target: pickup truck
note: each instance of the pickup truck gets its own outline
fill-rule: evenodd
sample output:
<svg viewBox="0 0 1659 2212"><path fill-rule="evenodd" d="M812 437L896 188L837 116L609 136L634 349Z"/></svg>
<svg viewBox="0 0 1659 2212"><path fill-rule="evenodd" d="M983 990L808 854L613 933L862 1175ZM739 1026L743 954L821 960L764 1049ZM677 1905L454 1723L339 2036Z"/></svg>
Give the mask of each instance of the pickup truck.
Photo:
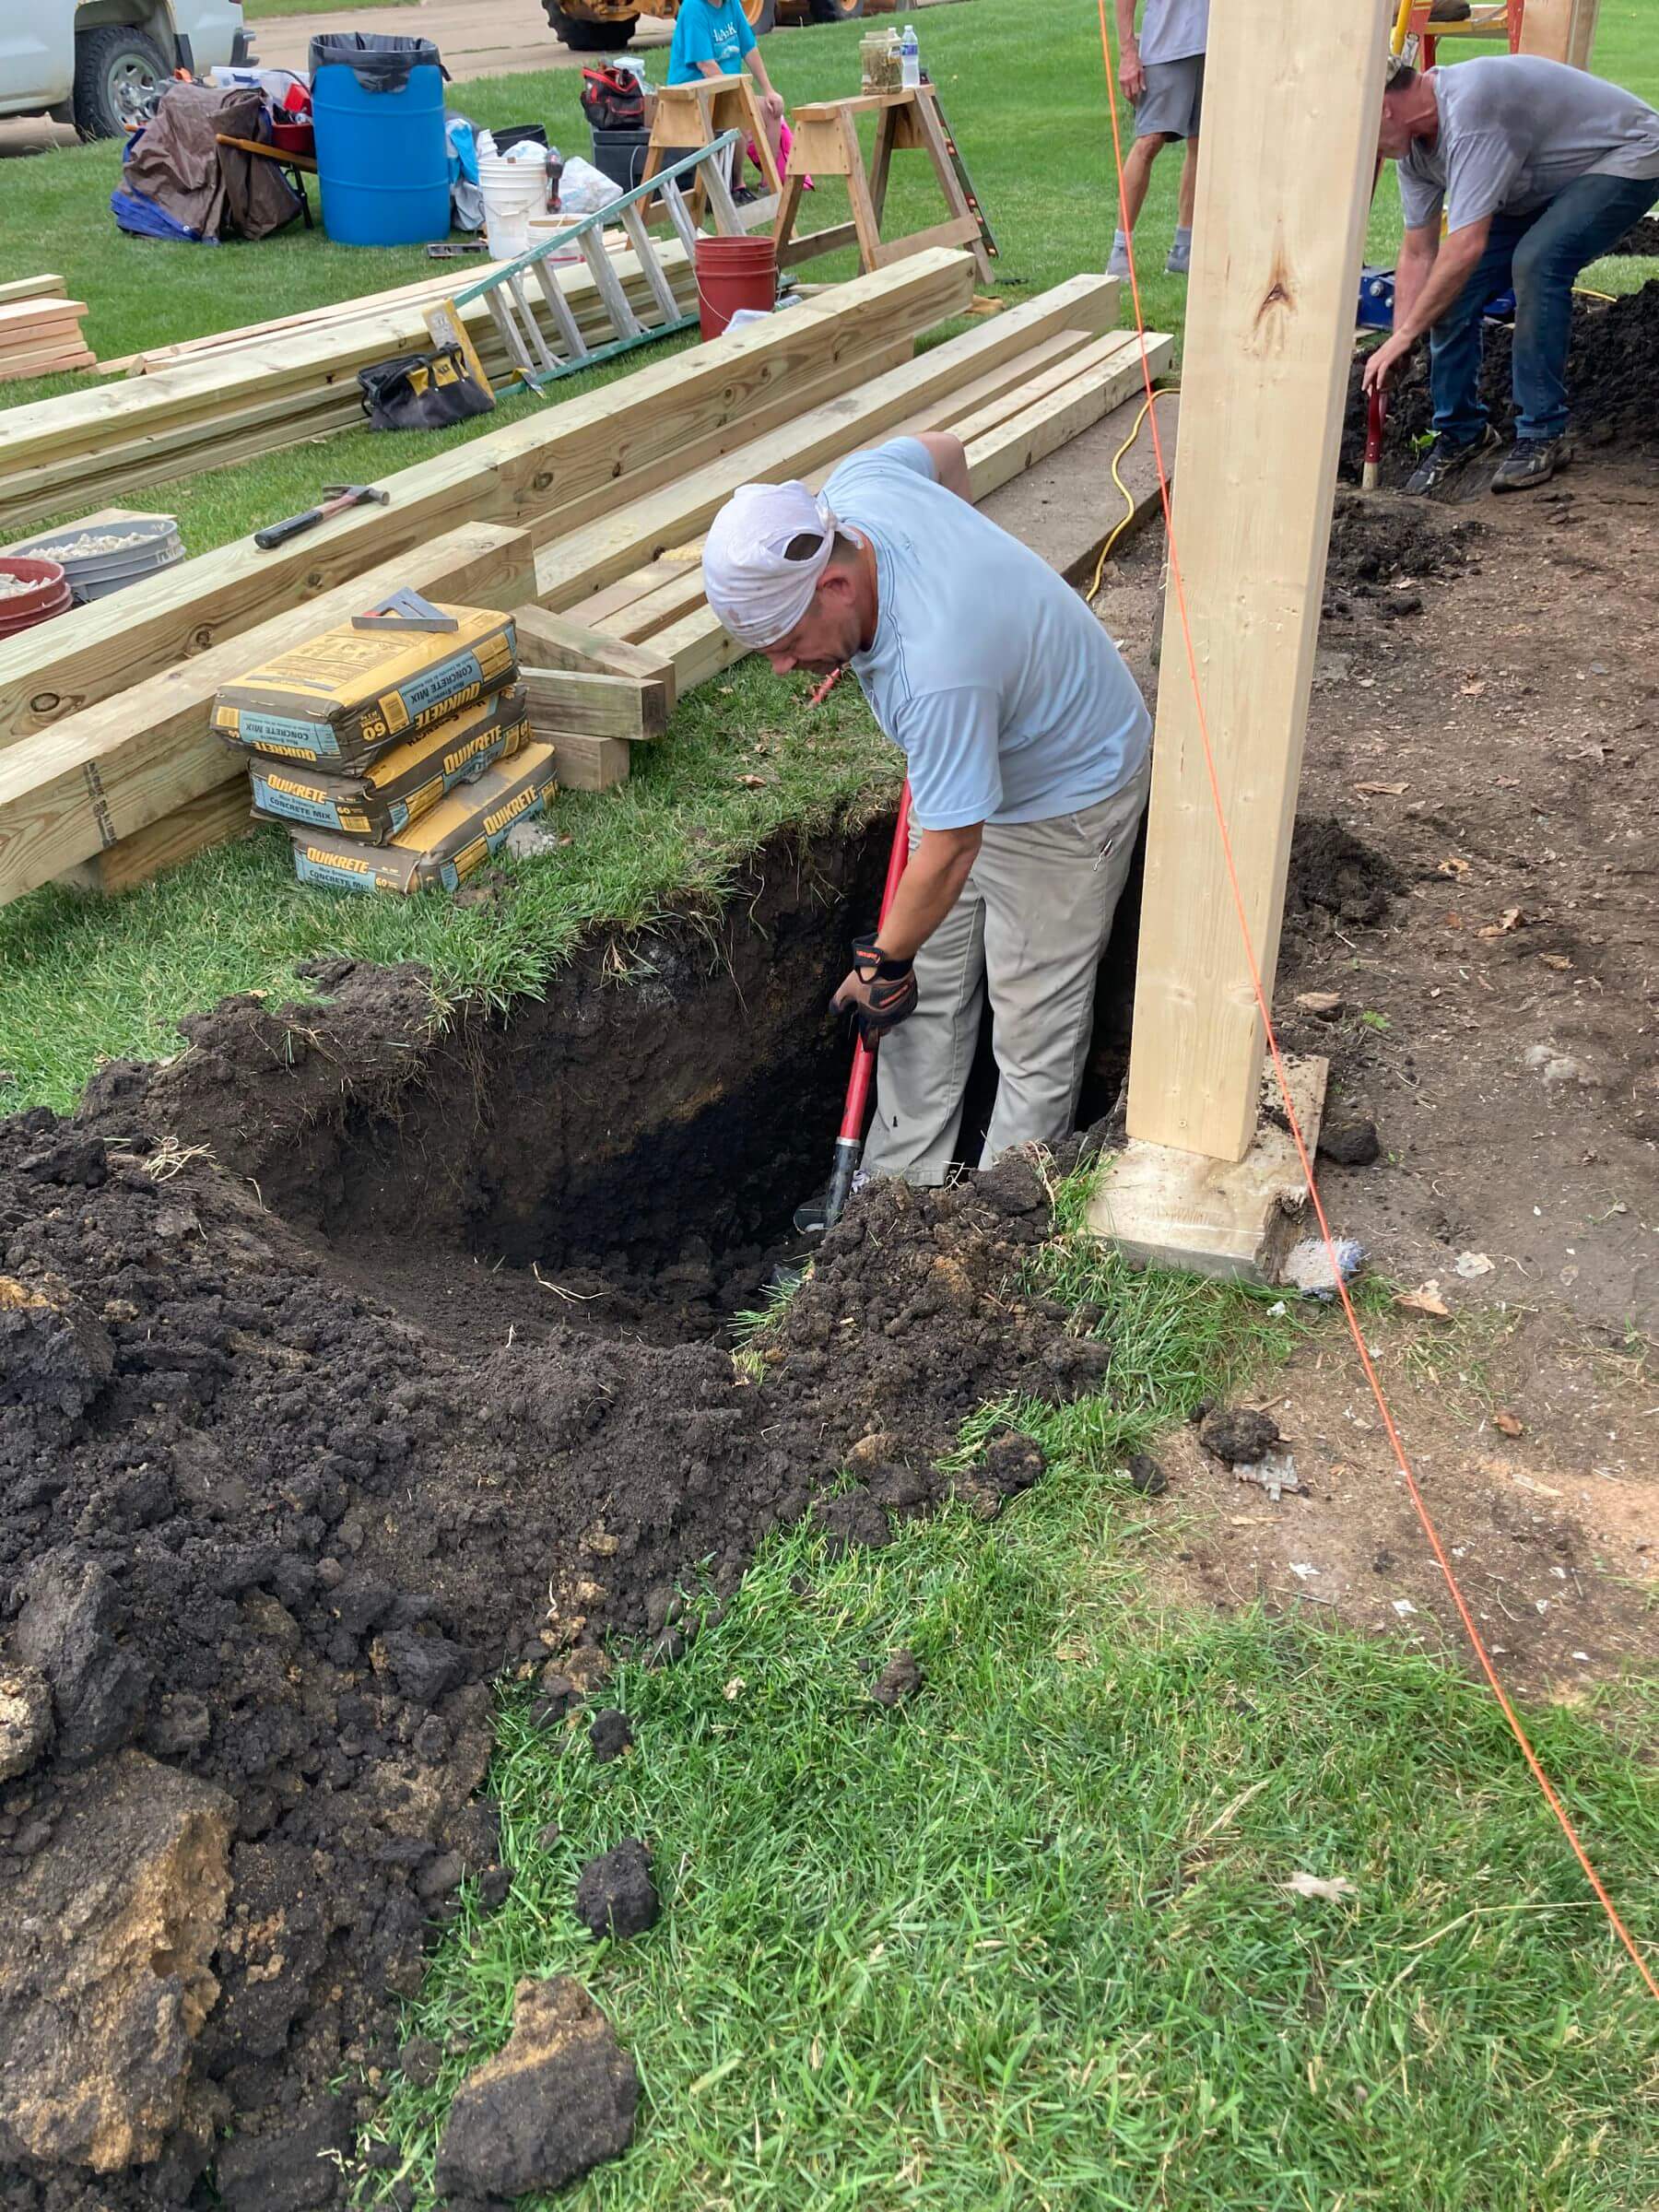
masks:
<svg viewBox="0 0 1659 2212"><path fill-rule="evenodd" d="M240 0L0 0L0 116L44 114L74 124L83 139L121 137L129 123L142 121L152 112L161 86L181 67L202 76L217 65L245 65L252 58Z"/></svg>
<svg viewBox="0 0 1659 2212"><path fill-rule="evenodd" d="M628 45L641 15L671 18L677 14L679 0L543 0L544 10L556 35L573 51L614 52ZM763 35L779 22L795 20L832 23L854 19L864 14L865 0L740 0L744 14L757 35Z"/></svg>

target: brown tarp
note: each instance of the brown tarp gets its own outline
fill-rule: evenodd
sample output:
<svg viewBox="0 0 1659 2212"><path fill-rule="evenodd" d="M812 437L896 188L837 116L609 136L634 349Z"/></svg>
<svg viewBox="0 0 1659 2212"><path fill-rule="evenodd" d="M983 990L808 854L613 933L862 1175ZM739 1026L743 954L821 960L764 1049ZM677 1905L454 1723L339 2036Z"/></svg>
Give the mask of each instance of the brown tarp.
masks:
<svg viewBox="0 0 1659 2212"><path fill-rule="evenodd" d="M206 87L178 82L168 87L158 110L125 163L124 181L133 192L147 195L174 219L213 240L231 230L256 241L282 228L300 212L300 203L274 161L218 145L218 135L252 139L260 138L263 103L258 88Z"/></svg>

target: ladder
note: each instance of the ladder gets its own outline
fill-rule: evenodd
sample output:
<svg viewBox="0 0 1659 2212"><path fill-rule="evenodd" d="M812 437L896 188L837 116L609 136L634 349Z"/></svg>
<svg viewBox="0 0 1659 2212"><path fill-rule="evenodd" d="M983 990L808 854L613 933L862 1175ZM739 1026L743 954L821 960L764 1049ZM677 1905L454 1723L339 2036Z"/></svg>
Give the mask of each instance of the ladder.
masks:
<svg viewBox="0 0 1659 2212"><path fill-rule="evenodd" d="M544 242L425 312L426 324L435 346L459 346L480 382L489 384L460 311L484 299L521 382L537 392L552 382L697 324L698 312L684 313L646 225L645 204L657 198L694 269L698 234L685 195L700 183L719 235L745 235L724 171L741 135L730 130L596 211L557 231ZM573 246L582 253L616 335L597 346L588 344L561 286L553 258ZM651 297L654 319L643 321L629 300L602 234L612 224L623 228Z"/></svg>

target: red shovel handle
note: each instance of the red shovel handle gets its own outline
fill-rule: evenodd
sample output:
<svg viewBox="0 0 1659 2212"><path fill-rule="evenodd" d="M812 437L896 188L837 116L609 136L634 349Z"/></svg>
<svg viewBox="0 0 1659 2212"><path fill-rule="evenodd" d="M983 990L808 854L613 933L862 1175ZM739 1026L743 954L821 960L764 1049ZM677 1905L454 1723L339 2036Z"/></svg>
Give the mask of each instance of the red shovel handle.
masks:
<svg viewBox="0 0 1659 2212"><path fill-rule="evenodd" d="M840 1137L855 1144L862 1143L877 1054L860 1037L856 1038ZM888 915L908 860L909 840L910 787L907 780L902 789L889 856L880 911L877 933Z"/></svg>

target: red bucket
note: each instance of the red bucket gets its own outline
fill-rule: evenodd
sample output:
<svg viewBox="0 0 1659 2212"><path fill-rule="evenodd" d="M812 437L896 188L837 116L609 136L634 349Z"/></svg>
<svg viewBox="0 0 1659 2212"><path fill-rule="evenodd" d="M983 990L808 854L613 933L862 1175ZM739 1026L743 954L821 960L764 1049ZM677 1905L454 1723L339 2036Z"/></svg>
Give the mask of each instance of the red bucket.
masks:
<svg viewBox="0 0 1659 2212"><path fill-rule="evenodd" d="M54 560L18 555L0 557L0 577L22 582L27 588L19 592L8 590L0 597L0 638L10 636L69 609L74 597L64 568Z"/></svg>
<svg viewBox="0 0 1659 2212"><path fill-rule="evenodd" d="M735 239L699 237L696 251L696 268L702 338L706 341L724 334L735 312L747 309L770 313L776 304L777 268L775 241L769 237Z"/></svg>

